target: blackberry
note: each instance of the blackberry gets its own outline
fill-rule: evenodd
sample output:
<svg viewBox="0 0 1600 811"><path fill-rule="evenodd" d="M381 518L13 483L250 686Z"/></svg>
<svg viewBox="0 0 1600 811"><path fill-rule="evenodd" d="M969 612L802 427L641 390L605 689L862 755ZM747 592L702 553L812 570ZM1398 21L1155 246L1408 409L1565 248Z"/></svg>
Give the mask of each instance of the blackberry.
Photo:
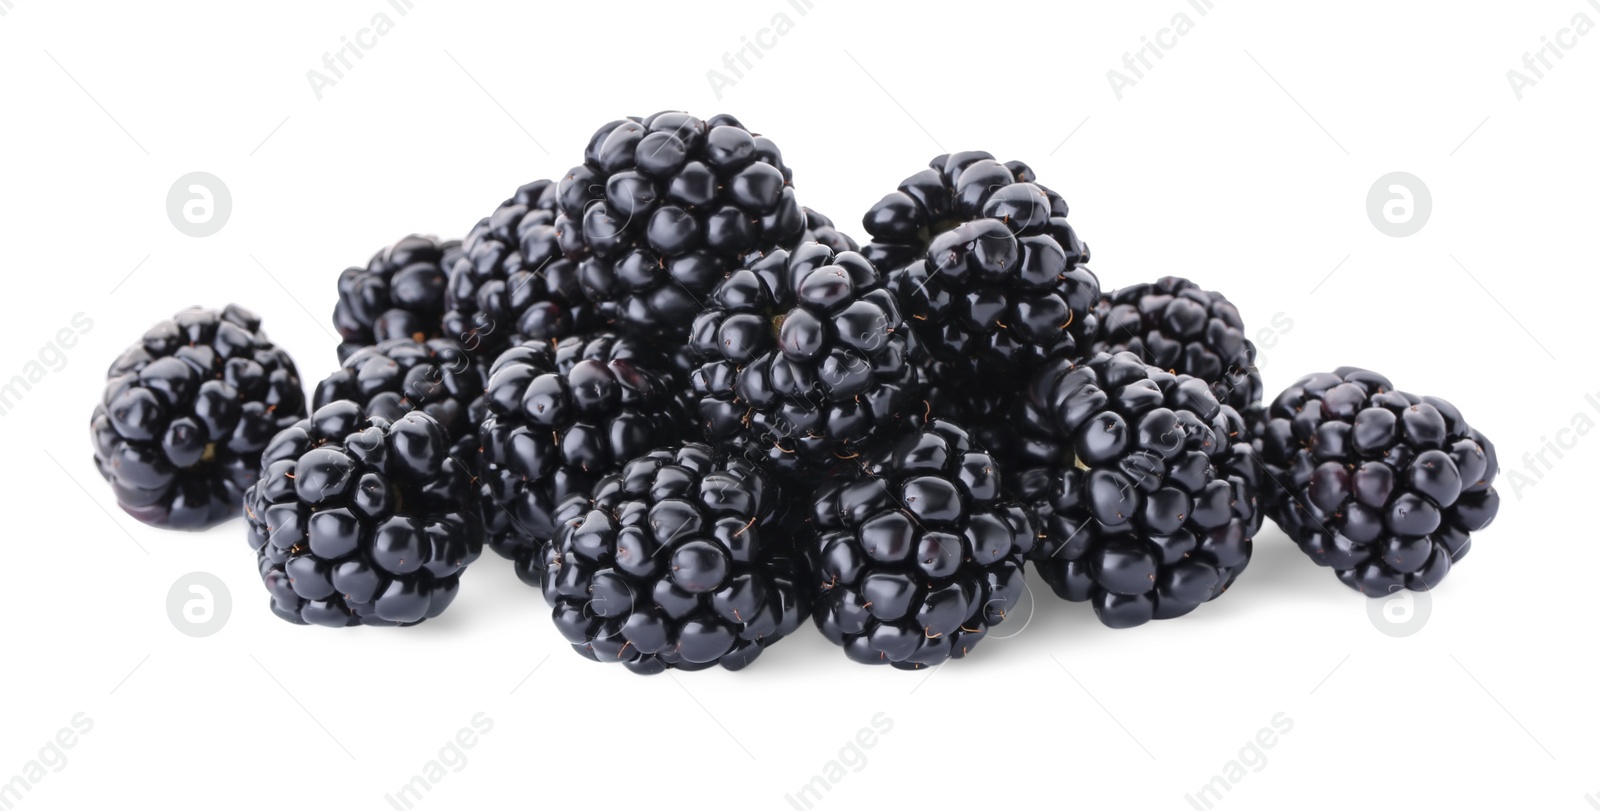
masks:
<svg viewBox="0 0 1600 811"><path fill-rule="evenodd" d="M478 426L484 416L485 369L457 343L440 338L421 343L403 337L362 349L344 360L340 369L322 381L313 392L313 410L339 400L351 400L361 405L366 414L395 422L408 412L417 409L432 417L444 428L454 458L471 468L477 460Z"/></svg>
<svg viewBox="0 0 1600 811"><path fill-rule="evenodd" d="M883 289L877 271L857 252L836 253L820 243L808 243L791 252L780 249L731 274L710 293L705 311L693 321L689 353L701 363L692 376L698 411L711 441L736 446L752 460L760 460L785 473L803 478L814 476L855 455L871 438L899 420L917 397L915 368L909 361L909 335L893 296Z"/></svg>
<svg viewBox="0 0 1600 811"><path fill-rule="evenodd" d="M1355 367L1341 367L1332 372L1307 375L1278 395L1264 414L1260 437L1262 461L1268 474L1272 517L1316 564L1332 567L1343 583L1371 597L1384 597L1401 588L1422 591L1436 587L1471 548L1470 534L1491 524L1500 500L1493 483L1499 467L1493 443L1464 420L1459 410L1443 399L1397 391L1385 376Z"/></svg>
<svg viewBox="0 0 1600 811"><path fill-rule="evenodd" d="M539 545L552 540L557 526L554 511L569 495L589 493L597 482L631 459L679 439L686 413L683 397L660 355L638 340L605 333L589 337L572 337L555 344L534 341L508 349L492 365L486 395L486 415L480 425L480 496L490 545L500 554L514 561L518 575L528 584L538 584L535 558Z"/></svg>
<svg viewBox="0 0 1600 811"><path fill-rule="evenodd" d="M304 394L294 361L260 330L260 318L246 309L231 304L220 311L195 307L178 312L172 319L155 325L111 364L102 397L90 420L96 467L111 486L122 509L145 524L178 529L203 529L238 514L244 490L257 478L261 453L275 433L305 416Z"/></svg>
<svg viewBox="0 0 1600 811"><path fill-rule="evenodd" d="M1236 307L1220 293L1206 291L1190 280L1168 276L1154 282L1122 288L1100 302L1097 311L1100 331L1092 352L1131 351L1152 366L1198 378L1210 384L1218 399L1242 412L1261 401L1263 388L1260 373L1255 367L1256 347L1245 335L1243 322Z"/></svg>
<svg viewBox="0 0 1600 811"><path fill-rule="evenodd" d="M806 207L807 229L798 243L818 242L837 252L860 250L854 239L835 229L831 219ZM677 338L651 340L651 344L667 356L681 387L689 388L691 376L698 365L687 342ZM765 258L766 254L747 256L746 266Z"/></svg>
<svg viewBox="0 0 1600 811"><path fill-rule="evenodd" d="M965 152L935 157L929 168L910 177L866 213L863 224L873 240L862 252L885 274L916 336L933 385L973 386L1005 394L1016 393L1034 367L1052 352L1075 356L1086 352L1098 329L1094 308L1101 296L1099 281L1086 266L1090 253L1066 221L1068 207L1059 195L1038 183L1032 170L1020 162L999 163L987 152Z"/></svg>
<svg viewBox="0 0 1600 811"><path fill-rule="evenodd" d="M1243 419L1233 407L1221 404L1204 380L1151 367L1130 352L1098 354L1083 364L1056 358L1042 367L1031 381L1017 423L1032 426L1022 456L1031 467L1019 486L1041 501L1046 533L1030 560L1060 598L1091 602L1101 623L1118 629L1181 616L1223 593L1249 563L1254 533L1261 524L1255 471L1249 460L1249 441Z"/></svg>
<svg viewBox="0 0 1600 811"><path fill-rule="evenodd" d="M1024 592L1024 559L1035 544L1039 521L1031 510L1003 496L998 463L954 423L937 420L909 425L904 433L862 457L854 475L829 482L816 493L811 552L817 585L815 621L823 634L857 662L915 669L963 657L1018 603Z"/></svg>
<svg viewBox="0 0 1600 811"><path fill-rule="evenodd" d="M772 140L752 133L731 116L719 115L705 121L681 112L664 112L645 118L627 118L606 124L591 138L583 164L571 169L560 184L559 199L564 225L576 237L567 241L568 257L578 261L582 288L610 324L635 335L681 339L715 284L751 256L797 245L808 224L791 185L792 174Z"/></svg>
<svg viewBox="0 0 1600 811"><path fill-rule="evenodd" d="M577 495L563 502L558 513L559 533L543 554L542 587L558 629L581 655L600 662L620 662L636 673L656 673L669 668L697 670L717 665L735 671L749 664L767 647L794 631L808 614L806 565L791 528L784 519L783 495L751 462L722 456L704 444L688 443L646 453L598 482L590 495Z"/></svg>
<svg viewBox="0 0 1600 811"><path fill-rule="evenodd" d="M854 239L837 229L830 218L809 208L801 207L805 216L806 228L798 244L809 242L819 242L837 253L849 251L860 252L860 246Z"/></svg>
<svg viewBox="0 0 1600 811"><path fill-rule="evenodd" d="M337 350L341 362L360 349L387 340L405 338L420 341L441 337L447 273L461 253L460 241L440 241L437 237L412 234L377 252L364 267L349 267L338 278L339 299L333 314L333 325L343 339Z"/></svg>
<svg viewBox="0 0 1600 811"><path fill-rule="evenodd" d="M994 455L1010 478L1018 461L1013 452L1016 442L1017 430L1008 418L1016 403L1016 394L954 383L934 384L929 381L929 370L924 366L918 366L918 374L923 398L920 406L914 405L912 411L920 408L924 417L941 419L966 426L974 441Z"/></svg>
<svg viewBox="0 0 1600 811"><path fill-rule="evenodd" d="M409 625L440 615L458 594L460 573L482 552L483 529L472 495L470 473L449 455L448 437L440 424L422 411L407 412L394 421L365 413L358 404L344 400L328 403L274 437L262 457L261 478L245 495L251 545L274 613L288 622L336 627L360 625Z"/></svg>
<svg viewBox="0 0 1600 811"><path fill-rule="evenodd" d="M537 180L524 185L470 231L450 269L443 322L445 337L461 342L473 355L491 360L505 348L527 340L552 340L595 329L599 324L596 310L584 297L578 285L577 265L564 257L562 241L565 236L558 221L556 185L549 180Z"/></svg>

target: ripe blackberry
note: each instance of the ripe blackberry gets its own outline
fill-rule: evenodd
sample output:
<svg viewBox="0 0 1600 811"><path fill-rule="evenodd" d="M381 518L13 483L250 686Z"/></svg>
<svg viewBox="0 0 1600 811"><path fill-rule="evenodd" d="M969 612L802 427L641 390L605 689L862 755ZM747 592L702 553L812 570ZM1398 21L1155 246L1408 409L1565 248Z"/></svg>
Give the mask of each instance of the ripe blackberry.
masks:
<svg viewBox="0 0 1600 811"><path fill-rule="evenodd" d="M304 395L294 361L260 330L260 318L236 304L220 310L188 308L153 327L110 365L103 395L90 420L97 469L111 485L121 508L144 524L181 529L203 529L238 514L243 492L257 478L261 453L275 433L305 416Z"/></svg>
<svg viewBox="0 0 1600 811"><path fill-rule="evenodd" d="M920 411L924 417L944 420L965 426L975 442L994 455L1009 478L1014 476L1017 460L1013 449L1017 444L1017 427L1011 424L1011 415L1017 406L1015 393L986 389L970 385L957 385L947 382L939 386L929 382L929 369L918 365L918 375L923 396L920 404L913 404L911 411Z"/></svg>
<svg viewBox="0 0 1600 811"><path fill-rule="evenodd" d="M794 533L785 525L782 493L750 461L718 455L709 445L688 443L645 453L598 482L590 495L576 495L561 503L558 535L543 552L542 587L558 629L581 655L600 662L620 662L636 673L656 673L669 668L699 670L719 664L730 670L742 669L772 644L795 630L809 612L805 591L809 575Z"/></svg>
<svg viewBox="0 0 1600 811"><path fill-rule="evenodd" d="M663 358L641 341L609 334L564 339L558 343L530 342L508 349L492 365L486 395L486 415L480 425L480 494L489 543L500 554L514 561L519 576L531 585L538 582L535 557L540 544L550 541L556 530L555 510L567 496L589 493L596 482L633 458L679 439L687 408Z"/></svg>
<svg viewBox="0 0 1600 811"><path fill-rule="evenodd" d="M860 245L848 235L836 229L832 220L819 212L806 207L802 207L806 223L805 231L797 244L803 244L807 242L819 242L837 253L848 251L860 251Z"/></svg>
<svg viewBox="0 0 1600 811"><path fill-rule="evenodd" d="M337 350L342 362L359 349L387 340L403 338L420 341L441 337L447 273L461 253L460 241L441 241L435 237L412 234L377 252L365 267L350 267L340 274L338 282L339 299L333 314L333 324L343 340Z"/></svg>
<svg viewBox="0 0 1600 811"><path fill-rule="evenodd" d="M749 458L766 462L776 470L806 478L855 455L870 439L900 419L916 398L916 372L908 358L909 335L894 298L883 288L875 268L856 252L835 253L821 243L808 243L791 252L780 249L733 273L710 293L705 310L693 321L689 351L702 364L691 374L698 411L710 441L735 445Z"/></svg>
<svg viewBox="0 0 1600 811"><path fill-rule="evenodd" d="M1442 399L1397 391L1383 375L1352 367L1340 367L1333 372L1306 375L1279 395L1266 411L1260 437L1262 462L1270 479L1272 517L1316 564L1332 567L1343 583L1371 597L1384 597L1401 588L1421 591L1434 588L1471 548L1470 534L1491 524L1500 501L1492 485L1499 468L1493 444L1465 421L1457 408Z"/></svg>
<svg viewBox="0 0 1600 811"><path fill-rule="evenodd" d="M313 410L339 400L351 400L361 405L366 414L395 422L414 409L426 413L440 424L450 442L452 456L470 469L477 462L478 426L484 416L485 371L460 344L440 338L420 343L404 337L362 349L344 360L340 369L318 384L313 395Z"/></svg>
<svg viewBox="0 0 1600 811"><path fill-rule="evenodd" d="M560 184L559 200L564 227L577 237L567 241L569 259L579 260L582 291L599 307L607 322L632 334L677 339L683 337L713 286L750 256L797 245L808 222L796 200L789 171L773 141L752 133L733 117L721 114L705 121L681 112L662 112L644 119L630 118L607 123L591 138L583 164L571 169Z"/></svg>
<svg viewBox="0 0 1600 811"><path fill-rule="evenodd" d="M808 242L818 242L837 252L860 250L854 239L835 229L831 220L825 216L808 208L803 208L808 226L797 244L803 245ZM692 349L681 337L657 337L649 342L667 356L675 376L683 388L689 388L692 374L699 364L695 359ZM754 255L746 257L746 267L765 258L766 254Z"/></svg>
<svg viewBox="0 0 1600 811"><path fill-rule="evenodd" d="M1181 616L1223 593L1249 563L1254 533L1260 526L1256 483L1244 421L1234 408L1220 403L1204 380L1146 365L1133 353L1099 354L1082 364L1055 358L1039 370L1028 387L1018 424L1042 427L1025 441L1023 488L1041 496L1046 533L1031 559L1045 581L1066 601L1090 601L1103 624L1118 629Z"/></svg>
<svg viewBox="0 0 1600 811"><path fill-rule="evenodd" d="M1003 496L998 464L956 424L935 420L915 426L861 458L855 474L832 481L816 493L812 550L817 585L815 621L823 634L857 662L914 669L965 656L1017 604L1024 592L1024 558L1036 541L1039 521L1031 510Z"/></svg>
<svg viewBox="0 0 1600 811"><path fill-rule="evenodd" d="M1067 206L1058 194L1036 183L1032 170L1020 162L1000 163L986 152L966 152L936 157L927 169L904 180L897 191L886 196L865 215L863 224L873 239L862 251L885 275L915 333L934 385L973 386L1008 394L1016 392L1033 369L1050 353L1083 354L1096 334L1095 307L1101 296L1098 280L1086 266L1090 252L1067 223Z"/></svg>
<svg viewBox="0 0 1600 811"><path fill-rule="evenodd" d="M439 615L456 598L461 571L481 554L483 529L472 495L470 473L449 455L449 440L439 423L421 411L407 412L394 421L365 413L357 403L335 400L274 437L262 457L261 479L245 494L250 545L258 553L258 567L275 614L292 623L340 627L359 625L411 625Z"/></svg>
<svg viewBox="0 0 1600 811"><path fill-rule="evenodd" d="M1245 335L1243 322L1236 307L1220 293L1206 291L1188 279L1168 276L1153 282L1121 288L1098 304L1097 311L1100 331L1092 352L1132 352L1149 364L1175 373L1200 378L1210 385L1218 399L1242 412L1262 399L1262 380L1255 366L1256 347Z"/></svg>
<svg viewBox="0 0 1600 811"><path fill-rule="evenodd" d="M564 234L558 220L556 184L546 179L527 183L470 231L450 269L443 322L445 337L462 343L473 355L491 360L506 347L528 340L552 340L595 329L599 324L595 309L579 288L576 264L565 258L561 241L574 235Z"/></svg>

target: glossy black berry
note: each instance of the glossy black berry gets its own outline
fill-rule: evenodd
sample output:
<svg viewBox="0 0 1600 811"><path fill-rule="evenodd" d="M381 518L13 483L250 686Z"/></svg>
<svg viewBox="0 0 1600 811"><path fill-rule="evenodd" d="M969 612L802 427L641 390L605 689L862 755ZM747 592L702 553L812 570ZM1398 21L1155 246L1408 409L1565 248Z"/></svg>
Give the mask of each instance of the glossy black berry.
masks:
<svg viewBox="0 0 1600 811"><path fill-rule="evenodd" d="M861 457L851 475L841 475L816 492L811 545L817 600L815 620L821 631L854 661L914 670L964 656L1019 603L1024 593L1024 558L1035 545L1039 524L1033 511L1004 496L998 463L955 424L936 420L908 426L902 434Z"/></svg>
<svg viewBox="0 0 1600 811"><path fill-rule="evenodd" d="M937 156L927 169L908 178L867 213L862 223L873 239L862 251L885 275L917 337L932 386L975 386L1009 395L1018 391L1031 371L1051 353L1077 357L1087 352L1098 328L1094 308L1102 296L1098 280L1086 266L1090 252L1067 223L1067 205L1058 194L1037 183L1033 172L1021 162L1000 163L982 151Z"/></svg>
<svg viewBox="0 0 1600 811"><path fill-rule="evenodd" d="M558 343L530 342L505 350L491 368L486 397L486 415L480 426L480 496L490 544L497 552L515 562L518 575L531 584L538 583L537 549L556 534L555 510L569 495L589 493L596 482L631 459L677 440L685 427L686 410L681 393L661 355L637 339L601 334L565 339Z"/></svg>
<svg viewBox="0 0 1600 811"><path fill-rule="evenodd" d="M807 478L855 456L872 438L903 418L917 397L917 375L910 361L909 334L894 297L883 289L877 271L857 252L836 253L820 243L809 243L790 252L781 249L730 275L709 294L706 309L695 319L688 347L699 364L691 376L699 415L707 436L775 469Z"/></svg>
<svg viewBox="0 0 1600 811"><path fill-rule="evenodd" d="M809 242L819 242L837 253L849 251L860 252L860 247L856 240L836 228L832 220L819 212L802 206L807 227L798 244Z"/></svg>
<svg viewBox="0 0 1600 811"><path fill-rule="evenodd" d="M409 625L440 615L458 594L460 572L482 552L483 530L468 471L450 455L448 437L439 423L421 411L407 412L394 421L365 413L357 403L341 400L321 406L303 420L275 435L261 459L261 477L245 495L250 544L258 555L258 564L274 613L289 622L336 627L360 625Z"/></svg>
<svg viewBox="0 0 1600 811"><path fill-rule="evenodd" d="M1099 334L1093 345L1093 352L1131 351L1152 366L1205 380L1219 400L1243 412L1262 400L1262 380L1255 366L1256 347L1245 335L1245 327L1236 307L1221 294L1204 290L1192 281L1177 277L1164 277L1155 282L1124 287L1102 300L1097 308Z"/></svg>
<svg viewBox="0 0 1600 811"><path fill-rule="evenodd" d="M733 671L745 667L772 643L793 632L809 613L809 573L781 492L752 462L727 457L702 444L687 443L650 452L632 460L598 482L590 493L566 499L557 512L558 533L542 554L541 585L559 630L582 656L601 662L620 662L637 673L656 673L668 668L696 670L718 665Z"/></svg>
<svg viewBox="0 0 1600 811"><path fill-rule="evenodd" d="M1262 417L1259 441L1271 516L1316 564L1332 567L1343 583L1371 597L1384 597L1402 588L1421 591L1436 587L1471 548L1470 534L1492 523L1500 499L1492 484L1499 470L1494 445L1445 400L1397 391L1385 376L1355 367L1341 367L1330 373L1308 374L1277 396Z"/></svg>
<svg viewBox="0 0 1600 811"><path fill-rule="evenodd" d="M394 423L409 411L420 410L436 420L446 432L454 457L470 469L477 463L478 427L485 414L484 395L487 377L485 367L459 344L442 338L420 343L404 337L362 349L344 360L340 369L321 382L313 393L313 410L340 399L357 402L369 416L381 417Z"/></svg>
<svg viewBox="0 0 1600 811"><path fill-rule="evenodd" d="M257 478L261 453L275 433L306 415L304 395L294 361L261 332L259 317L233 304L221 310L189 308L154 326L110 365L103 395L90 420L96 467L112 487L120 506L138 520L156 526L183 529L204 529L239 513L243 491Z"/></svg>
<svg viewBox="0 0 1600 811"><path fill-rule="evenodd" d="M472 354L490 361L504 348L526 340L554 340L595 329L599 324L598 313L579 288L577 265L565 257L562 246L577 234L558 221L556 183L542 179L524 185L470 231L450 269L443 323L445 337L459 343Z"/></svg>
<svg viewBox="0 0 1600 811"><path fill-rule="evenodd" d="M569 258L578 261L581 287L612 326L635 335L681 339L715 284L750 257L799 244L808 229L807 216L795 199L790 173L773 141L750 132L732 116L720 115L705 121L682 112L663 112L649 117L614 120L595 132L583 161L559 182L560 227L576 236L564 242Z"/></svg>
<svg viewBox="0 0 1600 811"><path fill-rule="evenodd" d="M1249 563L1254 535L1261 525L1257 479L1244 420L1234 408L1220 403L1205 381L1147 365L1132 353L1100 354L1083 363L1056 358L1037 370L1014 421L1021 431L1019 491L1040 500L1046 535L1031 558L1044 580L1065 600L1091 602L1100 621L1118 629L1181 616L1223 593Z"/></svg>
<svg viewBox="0 0 1600 811"><path fill-rule="evenodd" d="M365 267L350 267L341 273L338 280L339 299L333 314L333 323L342 340L338 351L341 362L360 349L383 341L404 338L420 341L443 337L442 319L445 309L445 294L448 271L462 254L460 241L442 241L435 237L412 234L377 252Z"/></svg>

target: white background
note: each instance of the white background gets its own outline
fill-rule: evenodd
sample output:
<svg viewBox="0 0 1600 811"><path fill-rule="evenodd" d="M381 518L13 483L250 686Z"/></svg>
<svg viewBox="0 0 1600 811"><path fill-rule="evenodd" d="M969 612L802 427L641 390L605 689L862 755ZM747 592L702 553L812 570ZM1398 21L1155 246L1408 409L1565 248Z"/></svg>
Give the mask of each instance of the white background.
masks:
<svg viewBox="0 0 1600 811"><path fill-rule="evenodd" d="M778 809L881 712L894 724L815 805L825 808L928 804L1180 809L1280 712L1294 724L1215 805L1226 809L1398 805L1583 809L1600 788L1596 738L1593 493L1600 436L1561 435L1574 446L1515 494L1508 475L1579 414L1600 422L1584 394L1600 392L1594 355L1597 34L1585 35L1518 101L1505 74L1591 5L1582 0L1479 4L1221 0L1203 17L1183 0L1140 3L855 4L818 0L804 17L786 2L491 4L421 0L402 18L380 0L255 3L0 1L0 220L6 252L0 380L20 372L77 312L94 326L0 421L5 529L0 538L0 782L18 774L77 712L94 723L17 808L379 808L480 711L494 724L419 808L712 803ZM1305 560L1275 528L1260 533L1254 561L1230 593L1185 618L1120 632L1100 628L1087 607L1044 598L950 668L912 674L851 664L810 628L773 648L750 669L642 677L579 659L550 627L544 601L487 552L447 615L416 628L337 631L292 626L271 615L239 520L202 534L161 533L123 516L92 467L87 425L108 362L152 323L189 304L246 304L298 361L308 389L334 367L335 274L410 230L460 235L523 181L562 174L605 120L669 108L732 113L781 144L801 198L859 237L864 209L942 150L980 149L1027 162L1067 199L1106 288L1178 273L1228 293L1254 331L1281 313L1293 326L1261 350L1269 397L1303 373L1349 363L1382 369L1402 388L1449 397L1500 447L1503 511L1432 598L1428 620L1406 639L1381 633L1363 598ZM192 170L215 173L233 193L232 219L213 237L185 237L168 220L164 200L173 181ZM1368 187L1391 170L1416 174L1432 190L1432 218L1409 238L1382 235L1365 213ZM232 618L207 639L181 635L166 615L168 588L194 570L220 576L232 596ZM318 101L305 75L382 10L395 27ZM1105 75L1181 11L1195 24L1119 101ZM794 25L718 100L705 74L782 12Z"/></svg>

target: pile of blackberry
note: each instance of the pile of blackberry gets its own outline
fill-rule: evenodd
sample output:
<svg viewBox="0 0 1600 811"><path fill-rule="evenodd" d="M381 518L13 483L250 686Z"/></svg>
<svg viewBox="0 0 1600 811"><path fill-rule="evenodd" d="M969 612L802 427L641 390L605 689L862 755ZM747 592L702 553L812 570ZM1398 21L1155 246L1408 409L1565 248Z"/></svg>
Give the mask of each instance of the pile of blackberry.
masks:
<svg viewBox="0 0 1600 811"><path fill-rule="evenodd" d="M968 656L1003 621L1018 636L1034 612L1083 602L1110 629L1181 617L1240 588L1266 517L1344 583L1370 597L1437 588L1497 513L1495 446L1448 401L1399 391L1383 375L1348 367L1304 377L1266 404L1253 336L1235 303L1198 282L1171 276L1104 290L1060 195L1027 165L975 150L939 155L864 213L865 245L801 202L794 172L774 142L731 117L668 111L604 124L568 171L522 185L456 241L411 234L336 279L337 362L307 402L294 363L243 308L189 309L154 327L112 364L90 424L95 463L122 509L152 525L203 530L243 511L270 610L292 624L405 627L438 616L468 591L456 616L488 612L465 572L487 544L547 600L555 629L581 656L641 673L745 667L810 621L850 661L917 670ZM1047 608L1030 599L1028 568L1060 599Z"/></svg>

